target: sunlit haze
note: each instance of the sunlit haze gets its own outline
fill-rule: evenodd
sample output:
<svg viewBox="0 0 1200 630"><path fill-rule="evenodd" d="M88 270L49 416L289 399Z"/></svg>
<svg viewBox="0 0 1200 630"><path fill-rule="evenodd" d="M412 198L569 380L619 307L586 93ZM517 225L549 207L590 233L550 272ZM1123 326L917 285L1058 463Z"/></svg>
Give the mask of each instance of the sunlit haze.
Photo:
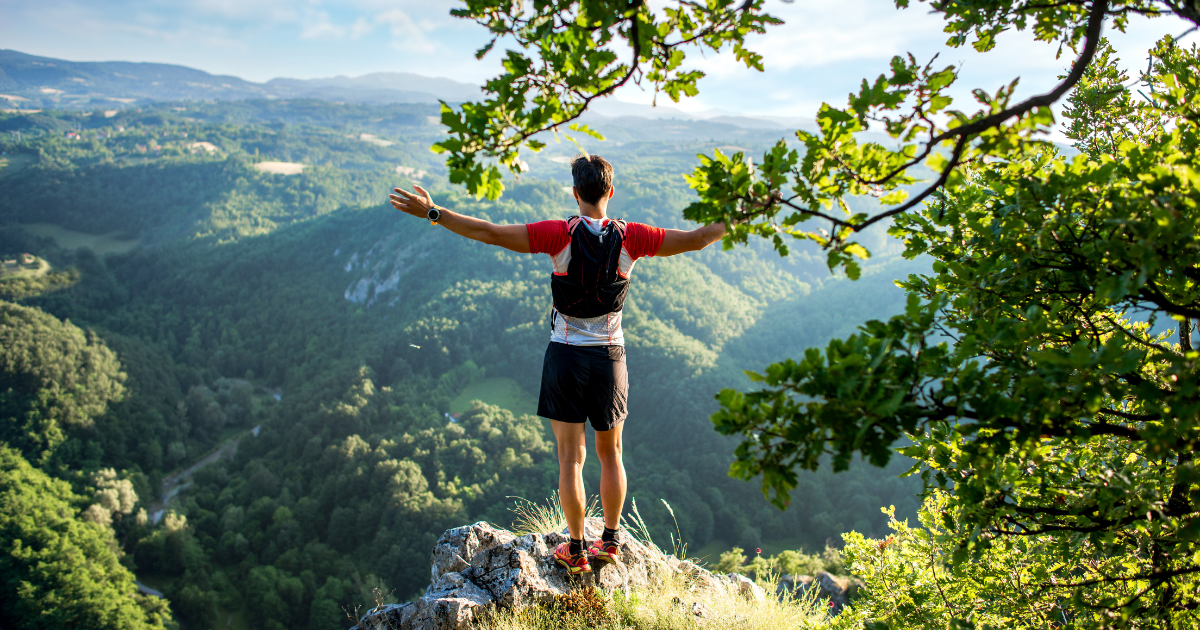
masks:
<svg viewBox="0 0 1200 630"><path fill-rule="evenodd" d="M79 61L139 61L177 64L259 82L278 77L313 78L397 70L479 84L499 71L498 52L478 62L472 53L488 40L485 28L449 15L456 3L443 0L368 0L291 2L286 0L43 0L2 0L0 38L4 47L36 55ZM885 70L890 56L912 52L921 61L940 53L938 63L963 65L957 99L969 98L969 89L977 87L992 91L1020 76L1019 96L1051 88L1072 57L1069 50L1056 60L1054 46L1036 43L1027 33L1006 33L995 51L981 55L968 48L947 49L941 21L918 3L906 10L895 10L883 2L862 0L786 3L774 0L766 6L787 23L753 39L751 48L765 55L766 72L749 71L727 54L704 57L694 55L690 62L709 75L700 83L701 95L672 106L692 113L713 109L750 114L811 117L822 102L842 103L864 77L873 77ZM1126 33L1108 32L1127 67L1140 67L1146 50L1162 33L1187 30L1180 21L1165 17L1156 21L1136 19ZM648 104L655 98L649 87L631 86L618 93L618 99Z"/></svg>

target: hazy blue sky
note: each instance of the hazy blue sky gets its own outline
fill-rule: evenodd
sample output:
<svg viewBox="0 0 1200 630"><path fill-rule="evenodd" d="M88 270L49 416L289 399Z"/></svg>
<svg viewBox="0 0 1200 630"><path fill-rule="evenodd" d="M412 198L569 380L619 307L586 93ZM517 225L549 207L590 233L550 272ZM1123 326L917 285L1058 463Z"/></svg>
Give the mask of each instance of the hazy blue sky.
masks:
<svg viewBox="0 0 1200 630"><path fill-rule="evenodd" d="M497 54L478 62L471 53L487 39L483 28L448 15L457 2L444 0L53 0L0 0L0 46L32 54L83 61L104 60L150 61L178 64L257 81L278 77L309 78L386 71L405 71L478 83L498 71ZM960 97L968 98L967 88L980 87L992 91L1019 75L1023 95L1050 88L1069 60L1070 51L1056 61L1053 48L1036 43L1024 33L1007 33L996 51L982 56L967 48L947 49L941 23L920 1L908 10L897 10L889 0L799 0L792 4L769 0L768 9L787 23L754 40L752 48L766 54L767 73L757 73L736 65L730 55L695 57L695 65L710 75L701 82L701 96L679 106L689 111L715 108L751 113L811 117L822 100L841 104L862 79L883 73L891 55L912 52L924 60L941 50L940 63L963 63ZM1145 51L1161 34L1183 32L1186 24L1173 18L1137 21L1127 35L1111 33L1126 62L1141 67ZM622 100L649 102L652 94L633 88L619 94Z"/></svg>

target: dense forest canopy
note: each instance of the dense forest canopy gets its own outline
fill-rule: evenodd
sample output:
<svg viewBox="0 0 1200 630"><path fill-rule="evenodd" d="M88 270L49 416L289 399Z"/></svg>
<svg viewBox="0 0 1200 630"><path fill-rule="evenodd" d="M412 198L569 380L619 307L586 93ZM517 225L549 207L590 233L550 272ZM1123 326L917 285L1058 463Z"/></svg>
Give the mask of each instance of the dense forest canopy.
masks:
<svg viewBox="0 0 1200 630"><path fill-rule="evenodd" d="M172 613L190 627L231 623L245 627L329 628L346 620L343 606L372 603L373 589L403 600L428 584L423 559L443 529L483 518L506 527L515 496L540 502L551 493L557 473L548 428L529 410L469 402L476 392L536 393L550 300L547 261L485 247L401 217L383 203L392 185L425 184L445 206L503 223L565 217L571 210L567 142L530 161L530 170L500 201L479 200L445 183L446 169L427 148L442 136L428 105L360 106L304 100L159 104L115 114L58 111L1 115L0 254L33 253L74 278L3 304L0 338L22 340L41 333L63 341L38 356L24 343L2 344L3 382L6 441L39 469L71 484L76 521L108 527L140 581L167 594ZM731 547L820 551L850 529L875 537L886 532L885 505L915 516L917 480L898 478L901 461L884 471L857 465L847 474L813 473L802 478L790 511L767 506L754 487L727 477L734 442L711 431L715 392L732 382L749 384L741 373L903 309L903 295L891 280L929 266L900 259L898 245L881 234L873 246L880 255L855 283L829 275L816 248L779 260L766 247L639 262L625 320L633 374L626 458L632 496L660 542L676 535L712 560ZM693 198L681 176L698 152L717 146L763 148L771 132L706 122L626 120L609 122L604 153L619 169L612 214L667 227L685 227L680 212ZM274 174L264 162L303 165L296 175ZM91 378L86 397L68 397L72 383ZM87 205L65 192L89 189ZM599 476L593 462L585 472L593 489ZM469 410L450 419L452 403Z"/></svg>
<svg viewBox="0 0 1200 630"><path fill-rule="evenodd" d="M77 510L82 498L73 494L68 483L53 477L33 466L11 447L0 446L0 539L5 541L4 553L0 557L0 599L4 603L4 622L22 628L90 627L116 630L164 628L170 617L166 604L156 598L136 595L133 574L120 564L112 529L107 524L88 519Z"/></svg>

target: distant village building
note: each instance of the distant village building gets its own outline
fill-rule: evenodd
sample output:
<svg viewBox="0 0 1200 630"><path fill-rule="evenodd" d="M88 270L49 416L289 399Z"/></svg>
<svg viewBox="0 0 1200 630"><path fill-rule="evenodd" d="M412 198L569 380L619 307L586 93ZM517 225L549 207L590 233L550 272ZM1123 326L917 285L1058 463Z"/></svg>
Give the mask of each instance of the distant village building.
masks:
<svg viewBox="0 0 1200 630"><path fill-rule="evenodd" d="M25 253L20 255L21 264L25 264L27 265L35 263L37 257L27 253Z"/></svg>

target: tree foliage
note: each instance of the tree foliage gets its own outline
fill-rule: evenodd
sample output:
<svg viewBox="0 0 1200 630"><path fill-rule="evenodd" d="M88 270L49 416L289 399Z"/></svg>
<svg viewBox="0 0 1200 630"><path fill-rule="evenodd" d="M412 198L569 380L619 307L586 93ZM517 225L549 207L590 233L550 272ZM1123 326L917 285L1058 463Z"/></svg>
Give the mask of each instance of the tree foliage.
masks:
<svg viewBox="0 0 1200 630"><path fill-rule="evenodd" d="M139 594L132 574L120 562L112 530L103 525L79 519L78 506L82 502L64 481L54 479L32 466L14 449L0 444L0 619L6 627L37 629L76 627L119 630L165 628L171 617L165 601Z"/></svg>
<svg viewBox="0 0 1200 630"><path fill-rule="evenodd" d="M715 421L722 432L746 434L732 472L746 478L761 473L776 502L784 505L797 468L813 468L824 450L836 451L835 466L857 451L881 464L901 437L915 442L899 451L917 459L927 486L941 488L933 563L949 562L956 576L981 586L1003 575L1031 586L1010 606L1063 613L1077 627L1183 627L1194 624L1199 567L1195 560L1200 514L1195 504L1200 485L1191 456L1200 426L1196 360L1190 321L1199 313L1196 271L1200 263L1197 143L1200 120L1200 56L1166 38L1151 51L1150 100L1130 100L1106 50L1072 98L1072 114L1096 123L1072 131L1086 152L1068 160L1050 145L1032 145L1001 160L975 163L923 213L898 217L892 233L907 242L907 256L932 255L933 274L911 276L900 284L910 292L906 314L867 324L860 333L807 352L802 360L773 364L758 378L766 388L748 394L726 389ZM1000 576L966 569L986 558L1053 557Z"/></svg>
<svg viewBox="0 0 1200 630"><path fill-rule="evenodd" d="M476 53L481 59L500 41L515 43L521 50L507 49L503 62L504 73L484 84L488 98L478 103L465 103L457 110L443 104L442 119L451 137L434 145L434 151L446 152L450 182L465 184L470 193L495 199L504 191L499 166L487 163L491 158L517 175L528 166L519 158L521 148L539 152L546 144L533 136L552 130L557 137L560 125L601 140L602 136L585 125L574 123L594 100L607 96L622 86L646 82L675 101L697 93L696 83L705 73L682 68L688 47L717 52L729 46L737 59L750 68L762 70L762 56L745 48L745 37L782 22L761 11L765 0L711 0L682 3L656 14L644 0L538 0L529 4L520 0L467 0L465 7L452 10L452 15L473 20L489 29L493 39Z"/></svg>
<svg viewBox="0 0 1200 630"><path fill-rule="evenodd" d="M115 356L94 333L87 332L36 309L0 301L0 417L5 418L0 430L0 438L36 459L46 455L64 441L68 429L86 427L112 403L123 395L125 377Z"/></svg>

